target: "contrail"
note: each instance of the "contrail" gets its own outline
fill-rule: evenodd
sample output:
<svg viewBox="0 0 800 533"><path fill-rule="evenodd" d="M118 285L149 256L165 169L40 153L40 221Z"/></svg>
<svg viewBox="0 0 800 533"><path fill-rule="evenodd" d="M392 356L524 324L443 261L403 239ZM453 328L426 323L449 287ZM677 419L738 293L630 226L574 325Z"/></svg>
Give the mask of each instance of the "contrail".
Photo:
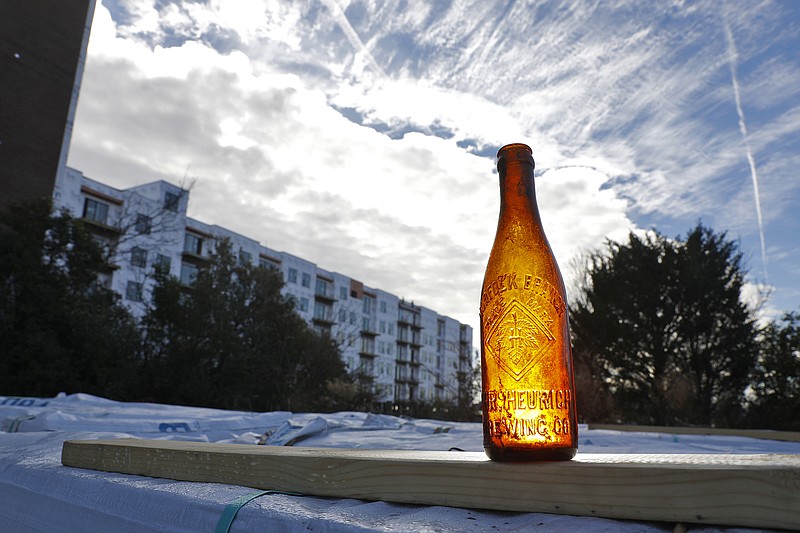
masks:
<svg viewBox="0 0 800 533"><path fill-rule="evenodd" d="M358 51L362 52L366 58L369 64L379 77L385 77L385 73L377 63L348 20L337 0L322 0L336 20L351 45Z"/></svg>
<svg viewBox="0 0 800 533"><path fill-rule="evenodd" d="M765 236L763 225L758 179L756 167L749 141L745 118L742 106L736 68L737 68L738 53L734 42L733 35L727 20L723 20L725 33L728 41L729 61L736 106L739 119L739 128L745 144L747 159L750 167L753 186L758 227L760 238L762 262L764 273L764 282L767 283L767 262Z"/></svg>

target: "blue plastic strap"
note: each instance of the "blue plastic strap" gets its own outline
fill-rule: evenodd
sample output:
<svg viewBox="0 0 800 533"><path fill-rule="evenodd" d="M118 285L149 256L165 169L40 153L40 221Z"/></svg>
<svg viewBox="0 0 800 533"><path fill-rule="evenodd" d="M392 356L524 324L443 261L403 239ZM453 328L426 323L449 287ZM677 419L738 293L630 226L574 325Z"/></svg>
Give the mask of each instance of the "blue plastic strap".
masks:
<svg viewBox="0 0 800 533"><path fill-rule="evenodd" d="M296 493L274 490L265 490L244 495L228 504L223 511L213 533L229 533L232 524L238 512L241 508L252 500L266 494L276 494L301 495Z"/></svg>

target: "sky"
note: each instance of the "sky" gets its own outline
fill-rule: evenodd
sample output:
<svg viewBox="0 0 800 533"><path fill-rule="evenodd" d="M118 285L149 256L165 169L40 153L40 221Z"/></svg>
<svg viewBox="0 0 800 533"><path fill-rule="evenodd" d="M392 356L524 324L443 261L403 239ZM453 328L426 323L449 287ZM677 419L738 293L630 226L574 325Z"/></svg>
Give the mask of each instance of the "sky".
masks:
<svg viewBox="0 0 800 533"><path fill-rule="evenodd" d="M499 190L494 156L501 145L521 141L532 147L536 164L536 194L544 226L570 291L575 292L576 257L611 240L625 240L631 231L655 230L668 237L680 237L701 223L739 243L748 275L747 297L769 294L760 311L765 318L800 309L800 43L800 1L620 1L371 0L97 0L68 162L87 176L121 189L161 179L191 187L189 216L244 234L271 248L287 252L477 327L481 283L497 225Z"/></svg>

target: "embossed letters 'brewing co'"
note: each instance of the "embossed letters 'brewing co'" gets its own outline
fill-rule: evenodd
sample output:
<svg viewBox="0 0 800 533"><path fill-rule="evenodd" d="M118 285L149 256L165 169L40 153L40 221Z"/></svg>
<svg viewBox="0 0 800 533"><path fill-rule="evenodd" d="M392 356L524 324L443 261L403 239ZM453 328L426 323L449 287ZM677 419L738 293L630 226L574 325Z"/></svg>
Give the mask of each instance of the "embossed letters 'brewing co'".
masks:
<svg viewBox="0 0 800 533"><path fill-rule="evenodd" d="M480 306L482 351L482 396L484 448L492 460L565 460L573 457L577 449L577 425L571 350L564 284L551 249L543 231L536 201L533 177L534 163L529 146L513 143L498 151L498 169L500 178L501 202L497 233L486 270Z"/></svg>

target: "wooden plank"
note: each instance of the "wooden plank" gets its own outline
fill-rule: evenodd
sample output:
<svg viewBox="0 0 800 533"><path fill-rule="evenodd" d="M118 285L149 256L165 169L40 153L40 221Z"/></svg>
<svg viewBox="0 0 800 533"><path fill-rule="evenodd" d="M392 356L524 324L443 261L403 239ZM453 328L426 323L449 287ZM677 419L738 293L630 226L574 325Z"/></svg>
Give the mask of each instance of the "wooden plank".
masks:
<svg viewBox="0 0 800 533"><path fill-rule="evenodd" d="M756 429L739 429L721 428L654 426L644 425L601 424L588 423L588 429L593 430L606 430L636 432L701 435L731 436L752 438L781 441L800 442L800 432Z"/></svg>
<svg viewBox="0 0 800 533"><path fill-rule="evenodd" d="M540 512L650 521L662 521L773 528L800 529L800 455L686 455L580 454L570 462L506 463L490 462L483 453L254 446L154 440L122 439L114 440L66 441L62 451L62 463L68 466L189 481L214 482L294 492L318 496L509 511Z"/></svg>

